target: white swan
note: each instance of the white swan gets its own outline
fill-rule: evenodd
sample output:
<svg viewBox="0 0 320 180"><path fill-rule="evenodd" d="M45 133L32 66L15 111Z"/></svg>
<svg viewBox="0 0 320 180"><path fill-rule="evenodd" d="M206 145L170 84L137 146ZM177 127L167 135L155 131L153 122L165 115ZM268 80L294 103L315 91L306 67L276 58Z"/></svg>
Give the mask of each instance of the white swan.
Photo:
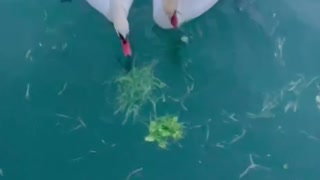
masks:
<svg viewBox="0 0 320 180"><path fill-rule="evenodd" d="M182 25L182 24L200 16L210 9L210 8L218 2L218 0L153 0L153 18L156 24L162 28L164 29L177 28Z"/></svg>
<svg viewBox="0 0 320 180"><path fill-rule="evenodd" d="M132 53L130 43L128 38L129 34L129 24L127 19L133 0L87 0L88 3L95 9L106 17L107 19L113 23L115 30L120 39L122 46L123 52L125 56L131 56Z"/></svg>

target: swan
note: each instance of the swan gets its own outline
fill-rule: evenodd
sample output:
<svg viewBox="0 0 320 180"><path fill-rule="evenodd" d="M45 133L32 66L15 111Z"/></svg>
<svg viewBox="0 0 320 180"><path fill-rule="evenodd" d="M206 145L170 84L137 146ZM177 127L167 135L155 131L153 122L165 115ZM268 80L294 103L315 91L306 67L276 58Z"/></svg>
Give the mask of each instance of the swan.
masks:
<svg viewBox="0 0 320 180"><path fill-rule="evenodd" d="M162 28L165 29L177 28L183 24L184 23L196 18L200 16L210 9L212 7L219 1L217 0L153 0L153 18L156 24Z"/></svg>
<svg viewBox="0 0 320 180"><path fill-rule="evenodd" d="M131 56L132 52L129 40L129 23L127 18L131 7L133 2L133 0L86 0L91 6L103 15L111 22L112 22L115 30L120 40L122 46L123 52L125 56Z"/></svg>

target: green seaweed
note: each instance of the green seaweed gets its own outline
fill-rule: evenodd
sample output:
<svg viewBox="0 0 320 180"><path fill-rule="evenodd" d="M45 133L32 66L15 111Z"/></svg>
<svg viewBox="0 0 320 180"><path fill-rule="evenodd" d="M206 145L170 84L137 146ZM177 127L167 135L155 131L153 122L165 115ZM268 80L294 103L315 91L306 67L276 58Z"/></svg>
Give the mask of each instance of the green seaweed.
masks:
<svg viewBox="0 0 320 180"><path fill-rule="evenodd" d="M157 93L162 91L160 90L167 86L159 79L154 76L153 71L153 65L149 65L141 68L137 68L133 67L131 71L128 73L118 77L115 81L118 87L118 95L116 99L117 101L117 106L115 114L121 112L125 113L125 119L122 124L125 124L130 116L133 116L134 120L137 115L138 115L140 110L142 106L148 102L152 103L154 111L156 111L156 103L159 98L157 97Z"/></svg>
<svg viewBox="0 0 320 180"><path fill-rule="evenodd" d="M150 121L149 128L149 134L145 137L145 141L150 142L156 142L160 148L164 149L168 148L167 147L170 142L177 142L182 139L183 139L185 133L184 132L184 127L183 123L178 122L178 117L176 116L162 116Z"/></svg>

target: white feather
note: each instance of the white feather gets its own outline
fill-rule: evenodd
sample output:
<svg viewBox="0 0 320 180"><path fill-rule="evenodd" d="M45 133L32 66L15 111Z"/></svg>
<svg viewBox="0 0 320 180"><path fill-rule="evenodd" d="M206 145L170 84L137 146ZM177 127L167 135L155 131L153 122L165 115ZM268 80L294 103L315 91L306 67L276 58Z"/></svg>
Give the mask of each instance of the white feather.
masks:
<svg viewBox="0 0 320 180"><path fill-rule="evenodd" d="M177 11L178 11L177 15L179 23L179 26L200 16L210 9L212 7L219 1L217 0L178 0L178 6ZM173 28L170 22L168 17L165 13L162 5L164 0L153 0L153 18L156 24L162 28L167 29Z"/></svg>

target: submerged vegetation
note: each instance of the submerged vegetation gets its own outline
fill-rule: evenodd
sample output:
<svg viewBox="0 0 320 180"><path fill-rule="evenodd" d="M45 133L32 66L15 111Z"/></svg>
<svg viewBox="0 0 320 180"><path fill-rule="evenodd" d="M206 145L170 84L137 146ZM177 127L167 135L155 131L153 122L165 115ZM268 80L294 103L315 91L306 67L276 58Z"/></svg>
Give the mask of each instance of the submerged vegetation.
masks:
<svg viewBox="0 0 320 180"><path fill-rule="evenodd" d="M144 105L148 102L152 103L155 112L156 101L158 100L162 89L166 87L166 84L159 79L154 76L153 71L153 65L149 65L141 68L137 68L133 67L131 71L128 73L118 77L115 81L117 84L118 91L117 102L117 108L115 114L121 112L125 113L125 119L123 122L124 125L131 115L134 119L138 115L141 108Z"/></svg>
<svg viewBox="0 0 320 180"><path fill-rule="evenodd" d="M184 124L178 121L178 116L172 115L161 116L157 116L157 110L156 105L159 99L162 99L164 103L166 95L162 92L167 86L166 84L156 77L154 75L154 64L153 64L137 68L134 67L128 72L117 77L114 82L117 86L116 107L114 114L123 113L125 117L122 124L126 123L128 119L132 117L134 121L141 110L143 106L147 104L152 105L152 111L151 113L152 117L148 125L148 134L145 138L145 141L155 143L162 149L167 149L170 143L176 143L180 140L184 138L185 134L185 129Z"/></svg>
<svg viewBox="0 0 320 180"><path fill-rule="evenodd" d="M160 148L165 149L166 149L169 143L172 142L176 142L180 140L184 137L184 126L182 123L178 122L178 117L176 116L162 116L150 121L149 128L149 132L148 136L145 137L145 141L150 142L156 142Z"/></svg>

